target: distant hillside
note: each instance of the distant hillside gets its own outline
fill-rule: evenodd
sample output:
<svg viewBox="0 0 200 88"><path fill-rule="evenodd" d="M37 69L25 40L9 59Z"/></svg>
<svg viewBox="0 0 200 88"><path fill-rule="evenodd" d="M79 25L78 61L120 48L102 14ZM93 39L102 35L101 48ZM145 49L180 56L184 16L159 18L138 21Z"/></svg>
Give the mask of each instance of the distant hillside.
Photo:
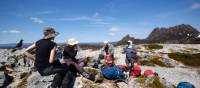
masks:
<svg viewBox="0 0 200 88"><path fill-rule="evenodd" d="M175 27L163 28L155 28L146 39L146 42L149 43L195 43L195 40L196 36L200 33L197 31L198 30L194 28L190 25L180 24L182 25L173 26Z"/></svg>
<svg viewBox="0 0 200 88"><path fill-rule="evenodd" d="M135 39L135 38L128 35L127 35L121 39L121 40L117 42L117 45L121 45L126 44L126 43L128 40L132 40L133 42L137 44L138 43L164 43L179 44L183 43L184 44L190 43L191 44L200 44L200 40L198 39L197 38L198 34L199 36L199 31L190 25L184 24L180 24L182 25L173 26L175 27L163 28L165 27L158 28L158 27L153 30L146 39Z"/></svg>

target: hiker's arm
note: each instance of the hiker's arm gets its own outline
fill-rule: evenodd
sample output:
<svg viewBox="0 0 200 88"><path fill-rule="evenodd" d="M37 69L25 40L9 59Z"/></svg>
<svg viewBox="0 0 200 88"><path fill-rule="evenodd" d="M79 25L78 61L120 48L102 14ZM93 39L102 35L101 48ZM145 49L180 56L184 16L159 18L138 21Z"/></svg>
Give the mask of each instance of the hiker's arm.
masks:
<svg viewBox="0 0 200 88"><path fill-rule="evenodd" d="M55 61L56 50L56 46L53 46L55 47L51 50L50 54L49 63L53 63L54 59Z"/></svg>
<svg viewBox="0 0 200 88"><path fill-rule="evenodd" d="M35 47L35 43L33 44L26 49L23 53L23 54L32 59L34 59L34 54L33 56L30 52L35 49L36 45Z"/></svg>

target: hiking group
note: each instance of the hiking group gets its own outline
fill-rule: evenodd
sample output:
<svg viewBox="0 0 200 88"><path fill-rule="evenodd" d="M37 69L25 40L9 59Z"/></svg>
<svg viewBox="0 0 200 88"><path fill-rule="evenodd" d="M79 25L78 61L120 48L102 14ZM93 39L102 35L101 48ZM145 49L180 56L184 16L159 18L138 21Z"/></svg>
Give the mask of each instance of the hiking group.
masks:
<svg viewBox="0 0 200 88"><path fill-rule="evenodd" d="M88 60L82 59L77 59L76 57L78 50L78 41L73 38L68 39L67 44L63 49L54 42L55 37L60 34L51 27L46 27L48 28L45 28L43 33L44 37L36 42L30 46L25 50L24 55L31 58L35 61L34 66L41 76L48 76L54 74L55 74L52 84L48 87L53 88L58 88L56 87L63 88L68 88L73 85L72 81L68 78L71 76L72 77L76 77L78 73L82 75L84 77L90 80L95 82L97 81L99 76L98 74L94 75L91 74L87 72L82 68L86 65ZM97 60L92 67L100 69L102 74L106 79L110 80L114 80L118 79L125 80L128 76L124 73L128 73L130 77L131 76L139 76L141 71L140 67L136 64L134 65L135 60L136 62L136 50L131 40L129 40L127 45L124 49L124 53L126 54L126 60L125 58L126 65L116 65L114 62L114 46L107 41L104 41L104 45L101 51ZM63 57L63 61L62 62L58 59ZM35 55L33 54L33 50L35 50ZM101 61L103 60L104 62ZM134 70L135 67L135 72Z"/></svg>
<svg viewBox="0 0 200 88"><path fill-rule="evenodd" d="M35 61L34 66L41 76L48 76L54 74L56 74L55 75L51 84L48 88L72 88L74 84L75 78L77 77L77 73L78 73L84 77L92 81L97 82L100 76L99 74L91 74L86 71L85 71L83 67L87 65L88 60L86 59L77 59L76 56L79 48L78 45L78 41L73 38L68 39L67 44L62 48L55 43L54 40L57 35L59 35L59 33L55 31L53 27L48 27L46 28L45 28L43 33L44 37L33 44L26 49L23 54L32 59ZM137 52L135 46L131 40L129 40L128 42L127 40L127 45L124 49L122 53L126 54L126 58L124 59L126 63L126 65L121 64L117 66L114 62L114 46L107 41L104 41L104 45L100 53L98 58L94 64L93 67L94 68L100 69L101 73L103 77L109 80L120 80L126 82L127 78L132 77L137 77L141 75L141 68L136 64L137 58L136 54ZM147 75L156 75L151 71L153 70L148 70L144 72ZM60 58L64 59L61 62ZM31 53L34 51L36 53Z"/></svg>

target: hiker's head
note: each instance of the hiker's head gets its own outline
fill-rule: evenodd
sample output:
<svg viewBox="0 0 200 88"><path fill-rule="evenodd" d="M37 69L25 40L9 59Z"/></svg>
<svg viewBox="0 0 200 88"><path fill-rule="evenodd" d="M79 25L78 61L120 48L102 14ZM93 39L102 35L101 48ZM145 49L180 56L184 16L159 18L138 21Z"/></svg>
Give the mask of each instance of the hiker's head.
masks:
<svg viewBox="0 0 200 88"><path fill-rule="evenodd" d="M68 38L67 45L73 47L77 45L78 43L78 41L74 38L70 38L69 40Z"/></svg>
<svg viewBox="0 0 200 88"><path fill-rule="evenodd" d="M127 43L128 45L132 45L132 41L130 40L128 40Z"/></svg>
<svg viewBox="0 0 200 88"><path fill-rule="evenodd" d="M109 42L107 41L105 41L103 42L105 46L109 44Z"/></svg>
<svg viewBox="0 0 200 88"><path fill-rule="evenodd" d="M44 38L45 39L54 40L54 38L58 35L60 34L53 29L55 28L50 27L46 27L48 28L45 28L43 33L44 35L43 39Z"/></svg>

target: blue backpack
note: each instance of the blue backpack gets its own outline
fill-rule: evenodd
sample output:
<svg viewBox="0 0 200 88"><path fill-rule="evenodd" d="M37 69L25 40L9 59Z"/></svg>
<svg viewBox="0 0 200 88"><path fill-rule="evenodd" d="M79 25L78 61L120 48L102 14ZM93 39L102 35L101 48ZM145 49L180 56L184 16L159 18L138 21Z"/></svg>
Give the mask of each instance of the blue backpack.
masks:
<svg viewBox="0 0 200 88"><path fill-rule="evenodd" d="M121 79L125 79L125 75L122 70L122 69L115 65L111 67L101 67L101 71L104 77L109 80Z"/></svg>
<svg viewBox="0 0 200 88"><path fill-rule="evenodd" d="M195 88L194 85L188 82L180 82L177 87L178 88Z"/></svg>

